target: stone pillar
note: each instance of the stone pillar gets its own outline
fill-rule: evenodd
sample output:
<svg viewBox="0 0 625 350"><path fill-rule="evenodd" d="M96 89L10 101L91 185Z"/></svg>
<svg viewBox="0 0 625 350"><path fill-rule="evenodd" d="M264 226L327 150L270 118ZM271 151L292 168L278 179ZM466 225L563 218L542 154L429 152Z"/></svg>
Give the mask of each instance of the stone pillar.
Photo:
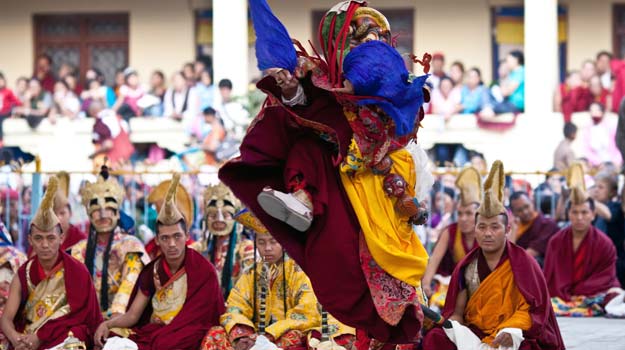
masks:
<svg viewBox="0 0 625 350"><path fill-rule="evenodd" d="M524 0L525 12L524 18L525 60L525 114L530 118L543 118L550 117L546 114L553 112L553 95L558 82L558 25L557 0Z"/></svg>
<svg viewBox="0 0 625 350"><path fill-rule="evenodd" d="M233 92L234 96L246 94L248 83L248 27L247 4L247 0L213 0L213 59L214 83L217 84L222 79L227 78L231 80L233 84Z"/></svg>

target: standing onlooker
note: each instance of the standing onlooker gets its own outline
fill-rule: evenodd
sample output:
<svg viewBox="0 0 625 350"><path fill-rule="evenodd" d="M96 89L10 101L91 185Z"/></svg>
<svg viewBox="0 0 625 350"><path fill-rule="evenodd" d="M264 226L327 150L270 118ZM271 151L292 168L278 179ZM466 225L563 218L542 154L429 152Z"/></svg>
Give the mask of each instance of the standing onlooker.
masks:
<svg viewBox="0 0 625 350"><path fill-rule="evenodd" d="M193 122L195 121L199 114L198 108L199 104L195 89L190 88L182 72L175 72L172 78L172 85L165 94L164 101L164 111L163 116L175 119L176 120L182 122L186 130L189 132Z"/></svg>
<svg viewBox="0 0 625 350"><path fill-rule="evenodd" d="M566 81L562 83L556 91L554 99L554 109L558 112L562 112L565 123L571 121L572 115L575 112L587 111L590 104L593 100L592 94L589 88L585 86L582 80L581 75L578 71L572 71L567 74Z"/></svg>
<svg viewBox="0 0 625 350"><path fill-rule="evenodd" d="M56 80L51 70L52 62L52 58L44 53L37 58L35 71L32 78L36 78L40 83L43 89L51 93L53 92Z"/></svg>
<svg viewBox="0 0 625 350"><path fill-rule="evenodd" d="M13 108L16 107L21 106L21 102L11 89L7 87L6 80L4 74L0 71L0 124L5 118L10 116ZM0 128L1 131L1 125Z"/></svg>
<svg viewBox="0 0 625 350"><path fill-rule="evenodd" d="M611 95L609 89L603 87L602 85L600 76L596 75L590 79L589 91L592 94L593 102L597 102L602 104L602 105L606 106L606 110L610 111L612 103L611 102Z"/></svg>
<svg viewBox="0 0 625 350"><path fill-rule="evenodd" d="M118 98L119 94L121 88L125 83L125 78L124 69L118 69L115 74L114 80L114 84L113 89L116 96Z"/></svg>
<svg viewBox="0 0 625 350"><path fill-rule="evenodd" d="M222 120L216 115L216 112L213 108L209 107L203 110L204 122L205 127L202 133L202 149L205 154L205 162L209 165L215 165L218 160L216 156L217 151L224 140L226 135Z"/></svg>
<svg viewBox="0 0 625 350"><path fill-rule="evenodd" d="M451 117L462 109L461 102L461 91L458 89L454 89L453 82L450 77L443 77L440 81L439 88L432 92L431 105L432 113L443 117L446 123Z"/></svg>
<svg viewBox="0 0 625 350"><path fill-rule="evenodd" d="M207 70L206 63L203 61L199 59L196 59L195 63L194 61L194 77L196 82L199 82L201 78L201 75L203 71Z"/></svg>
<svg viewBox="0 0 625 350"><path fill-rule="evenodd" d="M596 75L596 66L594 61L590 60L585 60L582 64L580 72L580 76L582 80L583 86L587 88L590 86L590 81L592 77Z"/></svg>
<svg viewBox="0 0 625 350"><path fill-rule="evenodd" d="M80 101L64 80L59 80L55 85L55 89L53 97L53 106L50 115L50 120L53 124L57 117L66 117L71 120L75 119L80 111Z"/></svg>
<svg viewBox="0 0 625 350"><path fill-rule="evenodd" d="M243 108L243 106L238 102L233 100L232 95L232 82L228 79L222 79L218 85L221 98L221 103L215 108L222 119L225 127L228 134L238 139L242 139L245 131L250 121L249 116L249 112Z"/></svg>
<svg viewBox="0 0 625 350"><path fill-rule="evenodd" d="M501 93L503 97L503 102L491 101L492 105L484 108L480 114L485 117L492 117L496 114L507 113L516 113L524 111L524 95L525 88L524 83L525 79L524 68L524 56L521 51L515 50L507 54L505 62L510 72L505 81L501 82Z"/></svg>
<svg viewBox="0 0 625 350"><path fill-rule="evenodd" d="M16 81L16 86L14 92L17 97L23 105L25 103L27 99L28 85L29 79L23 76L20 76Z"/></svg>
<svg viewBox="0 0 625 350"><path fill-rule="evenodd" d="M612 88L612 74L610 66L610 63L612 59L612 54L606 51L602 51L597 54L596 59L596 70L597 74L600 78L603 88L609 90Z"/></svg>
<svg viewBox="0 0 625 350"><path fill-rule="evenodd" d="M142 115L142 111L137 102L145 95L145 91L141 85L138 74L133 68L128 67L124 71L124 85L120 86L118 97L113 109L127 121L132 117Z"/></svg>
<svg viewBox="0 0 625 350"><path fill-rule="evenodd" d="M612 174L606 173L599 173L595 178L595 187L593 193L593 198L596 202L596 217L593 223L594 226L609 236L616 248L617 254L617 275L622 285L625 284L625 215L620 201L618 201L618 178Z"/></svg>
<svg viewBox="0 0 625 350"><path fill-rule="evenodd" d="M187 83L190 87L194 86L196 82L196 78L195 69L194 63L189 62L183 65L182 73L187 82Z"/></svg>
<svg viewBox="0 0 625 350"><path fill-rule="evenodd" d="M104 163L106 157L114 167L122 164L129 160L134 151L134 148L130 140L128 123L124 120L111 109L105 109L103 104L99 101L94 101L90 106L89 114L95 116L96 120L93 127L93 137L92 141L95 147L95 152L89 158L93 159L94 169L99 169Z"/></svg>
<svg viewBox="0 0 625 350"><path fill-rule="evenodd" d="M464 65L460 62L456 61L451 64L449 72L449 76L453 82L454 86L460 88L464 81L464 77L465 71Z"/></svg>
<svg viewBox="0 0 625 350"><path fill-rule="evenodd" d="M159 70L155 70L152 74L150 78L150 89L148 94L156 98L158 101L147 108L143 113L147 116L163 116L164 110L164 99L167 89L163 72Z"/></svg>
<svg viewBox="0 0 625 350"><path fill-rule="evenodd" d="M488 101L488 91L483 83L480 70L474 67L467 71L465 82L461 89L461 99L462 113L467 114L471 114L478 113Z"/></svg>
<svg viewBox="0 0 625 350"><path fill-rule="evenodd" d="M26 118L27 121L30 127L34 129L40 124L43 119L47 117L52 106L53 101L50 93L42 88L41 83L36 78L32 78L29 82L29 88L26 96L27 100L22 107L18 107L14 109L14 114Z"/></svg>
<svg viewBox="0 0 625 350"><path fill-rule="evenodd" d="M554 153L554 168L560 171L564 171L572 165L576 158L575 153L572 146L575 139L577 135L577 126L571 122L565 123L563 132L564 134L564 138L557 147Z"/></svg>
<svg viewBox="0 0 625 350"><path fill-rule="evenodd" d="M205 70L200 73L200 78L198 82L195 87L197 92L200 105L200 110L204 110L209 107L213 106L215 102L215 98L216 90L214 84L212 84L212 79L209 71Z"/></svg>
<svg viewBox="0 0 625 350"><path fill-rule="evenodd" d="M605 118L605 107L597 102L591 104L589 111L593 123L584 129L583 147L584 147L583 156L588 159L590 165L594 167L599 165L605 161L611 161L618 165L622 164L621 156L616 146L615 140L616 130L616 124L612 119Z"/></svg>
<svg viewBox="0 0 625 350"><path fill-rule="evenodd" d="M14 107L18 107L22 105L22 103L16 95L13 92L10 88L7 87L6 80L2 72L0 72L0 148L2 145L3 131L2 125L5 119L11 116Z"/></svg>
<svg viewBox="0 0 625 350"><path fill-rule="evenodd" d="M443 54L439 52L432 54L430 77L428 77L427 82L431 84L433 90L438 89L440 82L442 78L447 76L444 70L445 59Z"/></svg>

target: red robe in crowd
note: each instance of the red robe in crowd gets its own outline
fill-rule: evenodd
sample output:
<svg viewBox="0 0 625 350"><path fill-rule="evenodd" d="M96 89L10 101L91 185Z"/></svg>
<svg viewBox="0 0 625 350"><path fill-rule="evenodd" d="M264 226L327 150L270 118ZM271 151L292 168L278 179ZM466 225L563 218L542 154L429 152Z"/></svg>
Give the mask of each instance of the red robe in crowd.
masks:
<svg viewBox="0 0 625 350"><path fill-rule="evenodd" d="M530 306L529 310L531 321L531 329L522 332L525 339L521 344L520 350L559 350L565 348L551 303L546 283L541 270L536 261L521 248L513 243L507 241L505 253L499 265L509 258L516 287ZM448 318L453 314L456 304L458 294L461 290L461 282L464 278L465 268L482 253L481 249L474 249L458 265L453 273L442 314L444 318ZM427 350L433 349L440 350L456 349L455 345L451 342L441 328L434 328L425 336L423 348ZM481 336L480 331L472 328L476 335Z"/></svg>
<svg viewBox="0 0 625 350"><path fill-rule="evenodd" d="M578 248L577 252L573 252L573 233L570 227L564 229L553 236L548 245L545 257L544 273L551 297L558 297L566 301L570 301L572 296L592 296L606 292L613 287L620 287L616 274L616 250L610 238L592 225L586 236Z"/></svg>
<svg viewBox="0 0 625 350"><path fill-rule="evenodd" d="M258 83L259 88L268 94L269 100L249 128L240 148L241 156L220 168L219 177L233 192L260 220L310 278L317 298L327 311L343 323L355 328L364 329L381 342L402 343L414 342L421 327L421 321L414 306L407 306L404 312L398 316L399 322L394 326L384 321L376 310L369 285L364 273L359 253L360 225L340 180L337 165L346 154L352 135L352 130L341 106L331 93L304 83L304 90L310 105L287 107L280 102L281 91L273 78L267 77ZM292 178L298 173L302 174L313 200L314 208L312 225L304 234L266 214L257 201L257 195L267 186L279 191L290 192L287 187ZM375 283L388 285L397 282L382 274Z"/></svg>
<svg viewBox="0 0 625 350"><path fill-rule="evenodd" d="M152 305L151 300L148 304L136 326L131 329L135 332L129 338L137 343L140 350L158 350L163 349L194 350L199 349L202 339L211 327L219 325L219 316L225 312L224 301L215 269L202 255L187 247L183 266L187 275L187 294L183 307L168 325L163 325L149 322L152 315ZM155 294L154 275L154 266L158 263L157 270L160 280L163 285L172 277L168 271L164 257L153 261L144 267L132 293L128 307L130 307L137 293L140 292L151 298Z"/></svg>
<svg viewBox="0 0 625 350"><path fill-rule="evenodd" d="M73 332L74 336L89 345L93 343L93 337L98 326L103 321L98 302L95 289L86 266L60 250L57 265L62 262L64 270L64 279L67 298L71 313L48 321L37 331L37 335L41 342L39 349L47 349L62 343L68 336L69 331ZM28 296L27 279L26 272L27 262L21 266L18 272L22 294L22 306L15 317L16 331L22 332L26 321L24 317L23 308ZM28 260L34 260L30 267L31 282L36 286L46 277L36 256Z"/></svg>
<svg viewBox="0 0 625 350"><path fill-rule="evenodd" d="M478 246L476 239L471 247L467 246L461 232L459 231L457 223L453 223L448 226L449 238L447 250L438 268L437 273L443 276L450 276L457 264L470 251ZM456 240L459 233L461 245L456 247Z"/></svg>
<svg viewBox="0 0 625 350"><path fill-rule="evenodd" d="M571 89L566 83L562 83L559 88L562 97L561 106L563 115L565 122L570 122L573 113L578 112L587 111L594 98L588 87L579 86Z"/></svg>
<svg viewBox="0 0 625 350"><path fill-rule="evenodd" d="M549 240L553 235L559 231L559 229L556 222L551 219L546 217L539 213L538 215L524 232L517 233L517 239L516 244L525 249L531 248L539 253L540 256L544 256L546 251Z"/></svg>

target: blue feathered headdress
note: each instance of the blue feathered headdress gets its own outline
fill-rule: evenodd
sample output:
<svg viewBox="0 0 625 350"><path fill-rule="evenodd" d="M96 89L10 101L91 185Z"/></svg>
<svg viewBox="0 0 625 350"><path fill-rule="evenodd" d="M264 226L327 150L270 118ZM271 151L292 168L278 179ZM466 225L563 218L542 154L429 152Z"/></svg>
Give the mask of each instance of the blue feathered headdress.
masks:
<svg viewBox="0 0 625 350"><path fill-rule="evenodd" d="M283 68L293 73L297 64L297 55L290 36L283 24L280 21L272 12L266 0L249 0L250 10L254 28L256 35L256 41L255 45L258 68L262 71L271 68Z"/></svg>
<svg viewBox="0 0 625 350"><path fill-rule="evenodd" d="M422 75L411 80L409 73L402 58L395 48L381 41L370 41L353 48L345 58L344 65L344 77L352 83L356 95L378 97L383 99L365 99L357 101L359 105L376 105L383 109L395 122L397 136L404 136L409 134L413 131L419 110L424 102L423 87L428 75Z"/></svg>

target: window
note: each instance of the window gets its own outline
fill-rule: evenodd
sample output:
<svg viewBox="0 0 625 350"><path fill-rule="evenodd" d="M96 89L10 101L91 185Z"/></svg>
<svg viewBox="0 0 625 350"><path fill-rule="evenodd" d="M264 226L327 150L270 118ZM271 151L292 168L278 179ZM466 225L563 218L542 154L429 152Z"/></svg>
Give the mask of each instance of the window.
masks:
<svg viewBox="0 0 625 350"><path fill-rule="evenodd" d="M48 54L53 60L53 72L57 73L61 64L67 63L75 67L79 75L79 79L83 79L87 70L93 67L98 69L104 74L107 84L113 85L116 70L125 68L128 63L128 37L129 33L128 14L66 14L58 15L34 15L35 35L35 55Z"/></svg>

